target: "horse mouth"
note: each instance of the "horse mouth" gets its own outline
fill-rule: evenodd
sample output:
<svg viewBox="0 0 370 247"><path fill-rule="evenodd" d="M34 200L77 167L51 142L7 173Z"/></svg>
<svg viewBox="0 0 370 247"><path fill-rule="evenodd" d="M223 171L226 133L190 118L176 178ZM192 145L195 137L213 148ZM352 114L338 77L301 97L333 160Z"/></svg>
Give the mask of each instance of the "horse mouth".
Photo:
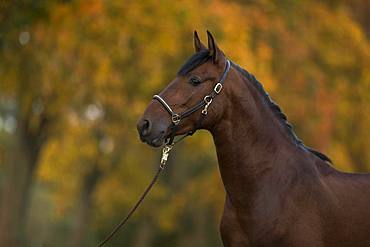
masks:
<svg viewBox="0 0 370 247"><path fill-rule="evenodd" d="M150 146L157 148L162 146L163 145L169 140L170 134L166 134L162 132L158 137L152 138L151 138L140 136L141 141L149 145Z"/></svg>

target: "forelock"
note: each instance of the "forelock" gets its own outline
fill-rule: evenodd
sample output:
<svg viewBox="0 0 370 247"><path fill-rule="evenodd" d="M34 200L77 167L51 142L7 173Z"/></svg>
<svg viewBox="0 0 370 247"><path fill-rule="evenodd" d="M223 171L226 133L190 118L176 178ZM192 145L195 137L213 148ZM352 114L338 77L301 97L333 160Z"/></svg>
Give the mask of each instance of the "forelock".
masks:
<svg viewBox="0 0 370 247"><path fill-rule="evenodd" d="M187 74L202 64L206 63L211 57L208 50L201 50L190 57L182 66L177 73L177 75L183 76Z"/></svg>

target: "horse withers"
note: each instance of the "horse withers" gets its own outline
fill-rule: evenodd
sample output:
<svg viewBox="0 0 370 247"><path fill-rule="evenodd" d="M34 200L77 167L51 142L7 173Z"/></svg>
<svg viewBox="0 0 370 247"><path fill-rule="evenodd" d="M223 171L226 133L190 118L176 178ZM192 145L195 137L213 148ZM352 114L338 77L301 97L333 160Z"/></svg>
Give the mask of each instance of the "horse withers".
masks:
<svg viewBox="0 0 370 247"><path fill-rule="evenodd" d="M332 168L330 159L323 154L304 145L296 136L286 118L277 104L273 102L260 83L255 77L234 63L230 62L214 41L212 35L208 32L208 47L203 45L195 31L194 38L195 52L179 70L176 77L149 105L137 126L141 140L155 147L161 147L168 138L202 129L206 129L212 134L216 148L220 172L226 193L224 210L220 227L221 236L224 246L289 246L300 247L341 246L345 247L370 246L370 175L344 173ZM184 115L178 114L178 122L173 121L175 112L185 113L192 109L191 114Z"/></svg>

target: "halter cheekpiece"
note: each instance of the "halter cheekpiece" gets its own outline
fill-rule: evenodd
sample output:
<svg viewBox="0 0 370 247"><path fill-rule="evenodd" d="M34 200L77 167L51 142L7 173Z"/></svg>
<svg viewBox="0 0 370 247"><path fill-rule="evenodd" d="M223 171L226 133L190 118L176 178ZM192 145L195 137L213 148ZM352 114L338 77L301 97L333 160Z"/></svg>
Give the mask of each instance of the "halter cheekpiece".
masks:
<svg viewBox="0 0 370 247"><path fill-rule="evenodd" d="M205 96L202 101L201 101L191 108L179 114L175 113L166 101L158 95L154 95L152 99L158 100L161 104L171 116L172 128L171 136L166 140L166 144L163 148L162 155L159 167L156 173L151 182L140 198L124 219L117 225L114 228L107 236L97 247L101 247L107 243L118 231L122 226L124 226L131 216L136 210L142 202L146 196L152 188L157 180L161 172L165 167L169 154L175 143L181 140L187 136L192 135L196 130L200 128L204 119L208 113L208 108L212 102L215 97L220 93L223 87L224 82L230 69L231 65L229 60L227 60L225 69L220 79L216 84L213 89L211 93ZM203 108L202 110L200 119L194 129L186 134L174 143L174 138L179 124L182 119L187 117L199 110L199 109Z"/></svg>
<svg viewBox="0 0 370 247"><path fill-rule="evenodd" d="M165 141L167 145L174 145L174 138L179 124L181 120L187 117L196 112L200 109L203 108L201 112L201 117L198 122L194 129L188 132L185 136L180 139L182 139L187 136L194 134L196 130L200 128L205 117L208 113L208 109L213 100L221 91L224 83L226 79L231 66L231 64L229 60L226 61L226 66L222 75L214 87L211 93L207 95L199 102L191 108L179 114L173 111L169 104L159 95L153 95L153 99L157 100L171 116L172 128L171 132L171 136Z"/></svg>

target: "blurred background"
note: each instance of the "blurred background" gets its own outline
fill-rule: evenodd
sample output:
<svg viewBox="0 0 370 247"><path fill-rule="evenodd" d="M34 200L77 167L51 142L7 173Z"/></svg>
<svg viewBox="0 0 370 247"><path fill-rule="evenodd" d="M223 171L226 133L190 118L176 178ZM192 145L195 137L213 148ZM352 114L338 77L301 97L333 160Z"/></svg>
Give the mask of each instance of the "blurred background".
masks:
<svg viewBox="0 0 370 247"><path fill-rule="evenodd" d="M180 66L193 52L193 30L198 30L202 39L206 42L205 30L211 30L219 45L231 59L256 76L263 84L272 97L284 110L298 135L306 144L327 154L333 161L335 167L343 171L370 172L370 130L370 42L370 2L366 0L282 1L224 1L220 0L192 1L155 0L139 1L67 1L0 0L0 246L95 246L128 211L146 187L158 166L161 151L141 143L136 132L136 122L153 95L159 92L175 75ZM224 193L211 136L203 130L176 147L159 182L125 229L118 234L108 246L221 246L218 228L223 206Z"/></svg>

